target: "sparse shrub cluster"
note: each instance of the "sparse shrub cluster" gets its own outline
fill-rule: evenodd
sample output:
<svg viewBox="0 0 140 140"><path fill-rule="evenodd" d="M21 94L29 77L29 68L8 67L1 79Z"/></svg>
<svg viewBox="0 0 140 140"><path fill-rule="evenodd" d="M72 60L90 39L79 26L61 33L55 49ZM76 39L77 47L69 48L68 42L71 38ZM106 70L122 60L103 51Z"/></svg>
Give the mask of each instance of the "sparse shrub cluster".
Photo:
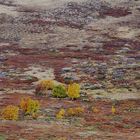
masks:
<svg viewBox="0 0 140 140"><path fill-rule="evenodd" d="M78 116L83 113L84 113L84 108L82 107L77 107L73 108L69 108L67 111L67 115L70 116Z"/></svg>
<svg viewBox="0 0 140 140"><path fill-rule="evenodd" d="M83 114L85 110L84 109L83 107L72 107L74 108L69 108L65 110L64 109L60 109L60 110L56 115L57 120L58 119L62 119L66 116L79 116Z"/></svg>
<svg viewBox="0 0 140 140"><path fill-rule="evenodd" d="M36 118L38 110L39 110L40 105L38 101L36 100L34 100L30 98L24 98L22 99L21 99L19 107L18 106L10 105L6 106L1 112L2 119L7 120L18 120L19 118L20 111L21 113L22 111L24 115L30 115L34 118Z"/></svg>
<svg viewBox="0 0 140 140"><path fill-rule="evenodd" d="M76 99L80 97L80 85L76 83L69 84L68 86L63 84L61 84L55 85L55 82L52 80L42 80L37 86L36 90L36 94L39 95L44 95L40 93L42 92L40 91L46 91L51 90L51 93L52 97L61 98L63 98L68 97L72 99ZM8 120L18 120L19 118L19 114L23 114L24 116L28 115L33 117L31 118L36 118L37 116L38 111L40 107L38 100L34 100L28 97L29 98L22 98L19 105L20 106L16 106L10 105L4 108L1 113L2 118ZM67 115L71 116L78 115L84 112L84 109L79 107L75 108L70 108L67 110L62 109L56 114L56 118L61 119L67 114Z"/></svg>
<svg viewBox="0 0 140 140"><path fill-rule="evenodd" d="M34 120L35 119L38 117L38 112L40 108L40 104L38 100L31 99L30 97L25 97L27 98L22 98L20 102L19 106L9 105L4 108L1 112L1 115L2 119L9 120L17 120L19 119L21 114L24 116L29 115L27 116L31 116ZM60 84L56 85L55 86L54 81L50 80L44 80L42 81L41 81L37 87L38 87L43 90L51 90L51 93L52 97L61 98L63 98L68 97L72 99L76 99L80 97L80 85L76 83L71 83L68 85ZM85 111L84 107L80 106L78 107L72 107L67 109L63 109L63 108L59 110L56 114L56 118L58 119L62 119L65 117L79 116L85 113ZM111 109L112 116L116 114L116 109L114 105L113 105ZM100 111L98 108L94 107L92 107L92 112L95 113L100 113ZM41 95L40 93L39 95Z"/></svg>
<svg viewBox="0 0 140 140"><path fill-rule="evenodd" d="M81 106L77 107L74 107L66 109L60 109L58 113L56 114L56 118L59 119L63 119L65 117L69 117L80 116L84 114L85 112L85 108ZM92 112L97 114L98 113L102 112L100 111L102 110L97 109L99 108L93 107L92 108ZM115 115L116 114L116 110L115 106L112 106L111 110L110 110L112 115Z"/></svg>
<svg viewBox="0 0 140 140"><path fill-rule="evenodd" d="M76 83L69 84L68 86L63 84L56 85L55 86L54 81L50 80L42 80L37 86L36 91L36 95L44 95L46 94L48 90L52 90L52 94L51 94L53 97L62 98L68 97L72 99L76 99L80 97L80 85Z"/></svg>

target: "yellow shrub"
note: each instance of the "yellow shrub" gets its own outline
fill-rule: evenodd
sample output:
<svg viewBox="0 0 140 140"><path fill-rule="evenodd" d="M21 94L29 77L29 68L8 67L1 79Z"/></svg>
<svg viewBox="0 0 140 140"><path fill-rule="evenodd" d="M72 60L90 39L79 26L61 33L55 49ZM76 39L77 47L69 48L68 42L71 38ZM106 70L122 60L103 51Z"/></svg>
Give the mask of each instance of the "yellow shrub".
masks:
<svg viewBox="0 0 140 140"><path fill-rule="evenodd" d="M2 118L6 120L18 120L19 114L19 108L16 106L11 105L7 106L7 107L3 109L2 114Z"/></svg>
<svg viewBox="0 0 140 140"><path fill-rule="evenodd" d="M84 108L82 107L76 107L75 110L77 113L77 114L84 113Z"/></svg>
<svg viewBox="0 0 140 140"><path fill-rule="evenodd" d="M40 80L39 86L44 90L48 90L51 89L49 90L53 89L54 85L54 81L52 80L42 80L41 82Z"/></svg>
<svg viewBox="0 0 140 140"><path fill-rule="evenodd" d="M93 107L92 110L94 113L99 113L101 111L95 107Z"/></svg>
<svg viewBox="0 0 140 140"><path fill-rule="evenodd" d="M69 108L67 111L67 115L70 116L74 116L76 114L73 108Z"/></svg>
<svg viewBox="0 0 140 140"><path fill-rule="evenodd" d="M68 87L68 96L73 99L81 97L80 96L80 85L75 83L71 84L69 84Z"/></svg>
<svg viewBox="0 0 140 140"><path fill-rule="evenodd" d="M64 108L63 110L62 108L56 115L57 120L58 119L60 119L64 118L65 112Z"/></svg>
<svg viewBox="0 0 140 140"><path fill-rule="evenodd" d="M33 119L37 119L38 118L38 114L36 113L32 113L32 117Z"/></svg>
<svg viewBox="0 0 140 140"><path fill-rule="evenodd" d="M30 98L23 98L20 103L21 110L22 109L25 113L26 114L32 115L36 113L37 113L37 112L39 109L40 105L38 101L37 100L33 100Z"/></svg>
<svg viewBox="0 0 140 140"><path fill-rule="evenodd" d="M116 113L116 109L115 106L112 106L111 110L113 115L114 114Z"/></svg>
<svg viewBox="0 0 140 140"><path fill-rule="evenodd" d="M84 108L82 107L78 107L74 108L69 108L67 111L67 115L70 116L77 116L83 113L84 113Z"/></svg>

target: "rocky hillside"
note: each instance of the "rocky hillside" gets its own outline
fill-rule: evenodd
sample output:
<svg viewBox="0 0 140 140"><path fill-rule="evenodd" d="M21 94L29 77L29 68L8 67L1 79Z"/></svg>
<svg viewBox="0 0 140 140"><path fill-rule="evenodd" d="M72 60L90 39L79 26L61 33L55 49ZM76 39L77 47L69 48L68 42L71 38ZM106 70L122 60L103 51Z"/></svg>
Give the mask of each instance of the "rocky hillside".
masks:
<svg viewBox="0 0 140 140"><path fill-rule="evenodd" d="M112 124L108 122L110 118L102 118L101 115L109 115L104 112L98 115L92 120L92 114L86 117L86 113L77 121L81 122L83 129L76 133L73 132L80 128L80 122L77 127L75 122L66 122L64 121L59 124L66 130L62 136L69 140L71 136L70 131L75 134L72 139L101 139L122 139L113 133L121 128L117 127L123 127L120 132L122 132L121 136L126 139L125 132L129 133L133 130L135 134L134 138L128 135L129 140L139 139L138 131L140 127L137 118L140 111L139 105L140 95L140 37L140 0L53 0L0 0L0 110L5 106L10 104L18 104L21 96L30 96L34 98L34 91L39 80L46 79L52 79L67 84L71 81L77 82L81 85L81 89L88 97L83 100L74 101L75 105L81 104L88 110L93 104L93 102L108 111L112 103L117 100L119 109L122 114L119 114L122 119L119 123L115 124L115 120L112 121ZM29 131L33 131L31 138L28 140L33 140L36 136L45 140L51 140L52 136L55 140L55 135L61 138L61 127L58 126L56 121L51 118L51 124L49 129L40 122L40 120L36 122L32 121L25 125L26 120L17 123L11 122L11 127L4 121L0 127L0 133L10 140L5 131L11 129L25 131L25 134L20 133L21 137L28 139L26 131L28 132L28 125L33 123L33 127ZM38 99L41 101L42 107L47 108L48 114L52 117L51 111L49 112L50 107L53 111L57 110L57 106L66 108L72 105L73 101L64 100L60 101L47 97L47 106L43 98L41 97ZM96 134L91 132L86 126L95 125L94 121L101 123ZM129 113L127 106L128 102L133 105L136 111ZM105 130L108 126L111 137L109 137L101 130ZM58 127L58 130L51 133L45 132L45 129L53 130ZM13 131L10 135L14 140L19 139L18 135L13 135ZM39 130L40 126L41 130L44 135L36 134ZM114 125L114 132L111 132L111 125ZM124 119L131 116L128 122ZM72 130L67 125L71 123ZM94 99L88 103L84 100L89 100ZM126 129L123 125L127 125L126 127L131 127ZM134 123L133 117L137 119ZM104 123L101 122L105 119ZM26 129L22 127L27 127ZM47 138L44 137L45 134Z"/></svg>

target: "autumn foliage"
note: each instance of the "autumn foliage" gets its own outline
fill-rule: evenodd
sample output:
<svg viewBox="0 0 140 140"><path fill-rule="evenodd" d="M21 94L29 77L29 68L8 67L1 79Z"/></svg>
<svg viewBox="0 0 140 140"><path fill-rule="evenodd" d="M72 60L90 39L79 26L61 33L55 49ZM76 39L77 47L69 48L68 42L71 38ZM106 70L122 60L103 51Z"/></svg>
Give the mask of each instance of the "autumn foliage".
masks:
<svg viewBox="0 0 140 140"><path fill-rule="evenodd" d="M19 108L16 106L10 105L6 107L2 110L2 118L6 120L18 120L19 114Z"/></svg>
<svg viewBox="0 0 140 140"><path fill-rule="evenodd" d="M80 85L76 83L72 83L74 84L69 84L68 87L68 96L73 99L79 98L80 96Z"/></svg>
<svg viewBox="0 0 140 140"><path fill-rule="evenodd" d="M82 107L74 107L76 108L71 108L67 109L67 115L70 116L78 116L82 114L83 112L84 114L84 108Z"/></svg>
<svg viewBox="0 0 140 140"><path fill-rule="evenodd" d="M23 98L20 103L20 107L24 112L26 115L33 115L35 112L36 114L39 109L40 105L38 101L36 100L34 100L30 98Z"/></svg>

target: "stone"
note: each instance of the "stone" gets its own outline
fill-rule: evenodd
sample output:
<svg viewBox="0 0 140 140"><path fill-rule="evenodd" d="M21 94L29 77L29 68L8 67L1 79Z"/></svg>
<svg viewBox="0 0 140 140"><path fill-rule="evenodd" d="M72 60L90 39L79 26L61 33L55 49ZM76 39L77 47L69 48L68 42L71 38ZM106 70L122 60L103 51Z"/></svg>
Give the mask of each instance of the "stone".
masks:
<svg viewBox="0 0 140 140"><path fill-rule="evenodd" d="M4 62L5 61L9 59L3 56L0 56L0 62Z"/></svg>
<svg viewBox="0 0 140 140"><path fill-rule="evenodd" d="M1 72L0 70L0 78L4 78L8 75L7 74L6 72Z"/></svg>
<svg viewBox="0 0 140 140"><path fill-rule="evenodd" d="M72 72L73 71L72 67L64 67L66 68L62 68L62 73Z"/></svg>

